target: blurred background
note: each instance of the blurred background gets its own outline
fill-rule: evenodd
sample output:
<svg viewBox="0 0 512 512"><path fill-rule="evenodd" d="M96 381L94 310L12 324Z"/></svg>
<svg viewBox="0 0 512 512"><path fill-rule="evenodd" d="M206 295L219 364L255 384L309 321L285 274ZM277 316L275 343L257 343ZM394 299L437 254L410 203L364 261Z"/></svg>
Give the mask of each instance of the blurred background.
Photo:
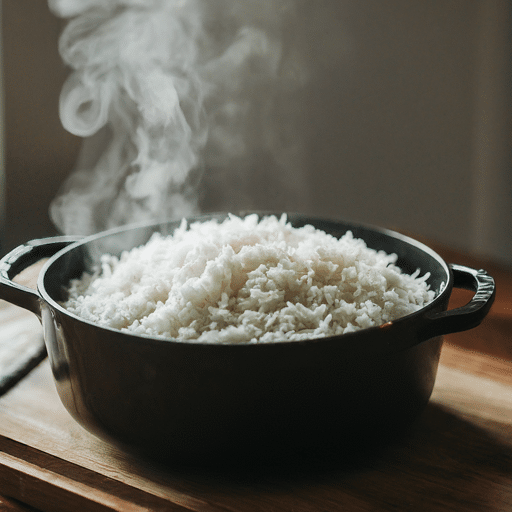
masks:
<svg viewBox="0 0 512 512"><path fill-rule="evenodd" d="M304 47L319 70L301 108L308 143L305 152L307 197L287 204L288 209L388 227L505 264L512 264L512 34L512 2L505 0L430 0L424 3L405 0L317 0L332 4L332 16L327 24L318 19L315 32L309 32ZM64 24L49 11L46 1L28 0L2 0L1 7L2 81L0 196L0 250L2 254L25 241L57 233L48 216L48 206L75 164L82 141L63 130L58 114L59 92L68 73L58 53L58 39ZM258 193L265 195L264 185Z"/></svg>

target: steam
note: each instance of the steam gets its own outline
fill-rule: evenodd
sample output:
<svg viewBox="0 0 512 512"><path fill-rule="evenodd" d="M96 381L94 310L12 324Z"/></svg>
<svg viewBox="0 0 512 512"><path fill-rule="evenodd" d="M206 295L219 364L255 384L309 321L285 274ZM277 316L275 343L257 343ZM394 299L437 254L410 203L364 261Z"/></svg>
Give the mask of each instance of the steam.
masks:
<svg viewBox="0 0 512 512"><path fill-rule="evenodd" d="M60 38L60 55L72 71L62 90L60 102L60 118L66 130L85 139L75 170L66 181L50 209L52 220L64 234L87 234L135 221L175 218L199 212L203 203L229 185L235 196L243 199L249 187L247 175L252 165L272 165L284 172L282 179L290 181L289 172L296 174L293 183L300 188L301 178L294 169L300 166L300 143L295 136L296 119L286 114L294 111L281 99L299 89L307 79L297 55L284 49L282 37L284 23L293 15L294 0L49 0L50 7L56 15L70 19ZM278 117L286 122L275 120L277 105L281 105Z"/></svg>

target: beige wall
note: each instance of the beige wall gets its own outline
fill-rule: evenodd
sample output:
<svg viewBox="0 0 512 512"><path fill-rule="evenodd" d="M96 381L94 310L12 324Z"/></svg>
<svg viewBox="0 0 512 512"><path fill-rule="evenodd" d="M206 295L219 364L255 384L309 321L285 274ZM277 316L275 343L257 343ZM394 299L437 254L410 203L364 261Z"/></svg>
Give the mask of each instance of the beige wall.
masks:
<svg viewBox="0 0 512 512"><path fill-rule="evenodd" d="M303 121L307 127L310 204L303 209L315 214L339 216L407 231L467 250L474 249L474 210L476 202L475 169L479 109L481 54L482 0L434 0L426 2L361 0L355 1L321 0L332 3L334 15L329 25L313 34L305 27L304 50L318 69L318 79L308 92ZM72 166L78 150L79 140L63 131L57 115L58 96L65 73L56 50L60 23L50 14L44 1L8 0L3 5L3 23L7 145L6 157L7 245L11 246L53 232L47 213L49 203ZM345 50L329 55L330 39L342 38ZM511 142L509 137L501 142L501 167ZM491 23L499 23L504 14L498 11ZM510 4L500 0L490 0L506 9ZM509 124L501 122L500 132L509 131ZM501 87L501 96L507 97L511 89ZM314 8L304 22L314 17Z"/></svg>
<svg viewBox="0 0 512 512"><path fill-rule="evenodd" d="M31 0L7 0L2 3L5 116L6 151L5 158L6 180L6 246L11 247L31 239L52 234L54 230L48 216L48 206L62 180L73 164L80 141L63 130L58 117L58 99L61 86L66 74L57 52L57 42L60 29L59 23L49 12L46 2Z"/></svg>
<svg viewBox="0 0 512 512"><path fill-rule="evenodd" d="M322 214L337 213L356 220L404 229L461 246L466 245L470 234L468 220L471 204L471 164L472 158L474 82L477 23L477 2L444 0L423 2L385 1L344 2L340 12L339 30L350 41L350 49L331 69L329 78L339 84L337 96L332 93L329 79L323 79L314 96L308 113L313 123L314 150L310 155L315 202Z"/></svg>

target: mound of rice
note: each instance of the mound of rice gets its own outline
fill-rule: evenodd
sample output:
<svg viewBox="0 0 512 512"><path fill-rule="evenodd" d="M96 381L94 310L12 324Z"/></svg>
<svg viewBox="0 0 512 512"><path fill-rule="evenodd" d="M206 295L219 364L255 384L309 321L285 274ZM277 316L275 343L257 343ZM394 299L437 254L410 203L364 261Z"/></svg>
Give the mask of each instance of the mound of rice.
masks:
<svg viewBox="0 0 512 512"><path fill-rule="evenodd" d="M133 333L184 340L223 343L286 341L337 335L383 324L420 309L435 297L426 282L429 274L419 277L419 270L412 275L405 274L395 265L396 256L368 248L363 240L355 239L350 231L338 239L312 226L295 228L283 217L268 216L260 219L256 214L241 218L232 215L223 222L211 221L193 223L188 227L185 220L172 236L164 237L156 232L145 245L122 253L120 257L104 255L98 268L70 284L68 300L63 304L70 312L95 323Z"/></svg>

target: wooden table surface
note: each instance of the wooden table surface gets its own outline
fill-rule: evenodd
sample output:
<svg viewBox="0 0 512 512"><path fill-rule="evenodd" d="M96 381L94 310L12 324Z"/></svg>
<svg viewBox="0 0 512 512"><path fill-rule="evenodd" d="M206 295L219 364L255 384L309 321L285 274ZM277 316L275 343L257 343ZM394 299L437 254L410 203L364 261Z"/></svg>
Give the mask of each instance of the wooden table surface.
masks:
<svg viewBox="0 0 512 512"><path fill-rule="evenodd" d="M497 298L492 310L482 325L468 332L447 336L432 398L414 432L407 438L374 457L349 466L304 468L298 471L224 473L177 470L134 459L90 435L71 418L59 401L46 359L0 399L0 510L88 511L103 510L136 511L143 510L276 512L397 510L402 511L512 511L512 271L437 247L447 261L486 268L497 282ZM25 334L29 324L35 336L41 336L41 329L31 314L0 301L0 342L3 322L11 322L8 335L13 337L12 322L16 322ZM467 302L471 293L457 290L452 294L451 308Z"/></svg>

